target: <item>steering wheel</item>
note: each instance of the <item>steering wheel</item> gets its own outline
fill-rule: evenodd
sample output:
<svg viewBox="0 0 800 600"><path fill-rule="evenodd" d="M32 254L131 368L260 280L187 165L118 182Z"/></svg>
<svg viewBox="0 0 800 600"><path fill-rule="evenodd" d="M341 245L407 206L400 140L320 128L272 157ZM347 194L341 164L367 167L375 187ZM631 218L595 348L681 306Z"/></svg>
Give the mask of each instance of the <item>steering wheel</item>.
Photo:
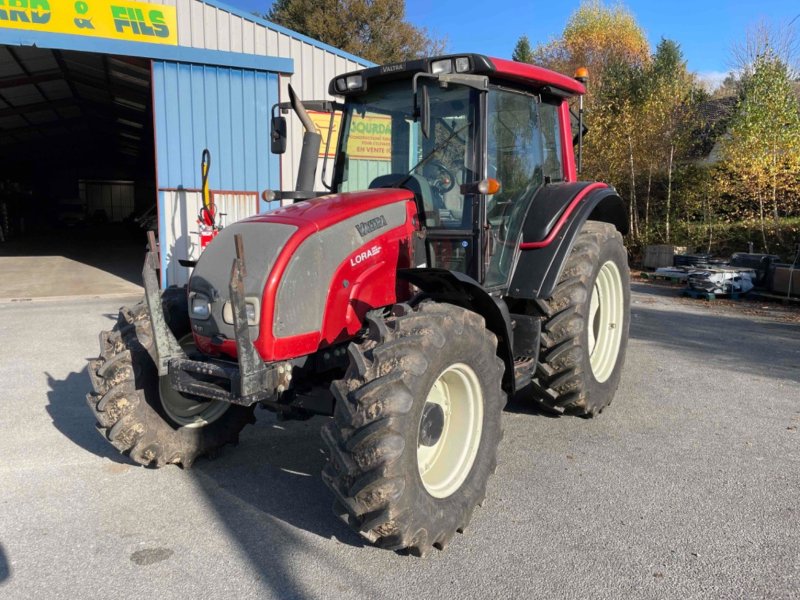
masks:
<svg viewBox="0 0 800 600"><path fill-rule="evenodd" d="M452 172L438 160L433 160L428 162L425 171L425 176L429 181L433 189L440 194L448 192L454 188L456 184L456 179ZM433 175L429 175L427 167L431 167L437 171Z"/></svg>

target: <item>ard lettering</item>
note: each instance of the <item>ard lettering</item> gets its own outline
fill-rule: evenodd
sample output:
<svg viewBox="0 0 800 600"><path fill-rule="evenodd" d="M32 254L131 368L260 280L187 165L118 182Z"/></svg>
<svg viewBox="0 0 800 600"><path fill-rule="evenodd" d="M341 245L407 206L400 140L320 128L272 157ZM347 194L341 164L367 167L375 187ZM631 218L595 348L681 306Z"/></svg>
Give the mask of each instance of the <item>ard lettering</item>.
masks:
<svg viewBox="0 0 800 600"><path fill-rule="evenodd" d="M0 0L0 21L40 24L45 24L49 22L51 18L49 0Z"/></svg>

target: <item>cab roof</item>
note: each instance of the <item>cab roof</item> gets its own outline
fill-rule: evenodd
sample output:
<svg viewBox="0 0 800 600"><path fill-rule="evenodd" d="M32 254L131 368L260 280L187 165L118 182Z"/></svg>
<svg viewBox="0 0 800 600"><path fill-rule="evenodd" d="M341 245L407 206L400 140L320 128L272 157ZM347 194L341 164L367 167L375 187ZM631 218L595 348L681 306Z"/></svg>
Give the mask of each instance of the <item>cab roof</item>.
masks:
<svg viewBox="0 0 800 600"><path fill-rule="evenodd" d="M461 59L459 64L464 65L468 61L468 68L458 70L459 73L486 75L495 83L509 82L515 86L535 92L551 93L558 96L567 97L584 94L586 90L580 82L572 78L545 68L525 63L477 54L450 54L383 65L352 72L338 76L331 81L329 91L333 95L346 95L362 93L369 89L369 81L386 81L409 78L418 72L434 72L434 64L445 64L451 60L454 69L457 59ZM337 87L337 82L346 82L348 77L361 74L363 78L363 88L348 88L346 83Z"/></svg>

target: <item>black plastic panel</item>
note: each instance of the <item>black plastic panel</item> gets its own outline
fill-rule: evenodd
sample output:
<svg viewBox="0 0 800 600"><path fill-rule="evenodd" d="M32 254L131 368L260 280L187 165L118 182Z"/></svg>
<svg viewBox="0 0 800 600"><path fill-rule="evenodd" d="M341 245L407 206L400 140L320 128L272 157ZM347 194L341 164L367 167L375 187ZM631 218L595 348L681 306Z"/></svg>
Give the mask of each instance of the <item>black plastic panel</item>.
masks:
<svg viewBox="0 0 800 600"><path fill-rule="evenodd" d="M519 257L507 294L516 298L547 298L551 296L561 274L563 266L575 240L584 223L590 219L611 223L624 235L628 232L627 210L625 204L613 188L603 188L589 193L587 197L581 201L567 222L549 245L538 249L521 250ZM588 184L582 183L557 185L565 206ZM530 238L527 233L522 236L524 241L539 241L545 237L538 223L533 223L523 232L532 231ZM539 213L534 210L537 204L536 198L527 217L528 221L540 219ZM548 219L559 218L549 214Z"/></svg>

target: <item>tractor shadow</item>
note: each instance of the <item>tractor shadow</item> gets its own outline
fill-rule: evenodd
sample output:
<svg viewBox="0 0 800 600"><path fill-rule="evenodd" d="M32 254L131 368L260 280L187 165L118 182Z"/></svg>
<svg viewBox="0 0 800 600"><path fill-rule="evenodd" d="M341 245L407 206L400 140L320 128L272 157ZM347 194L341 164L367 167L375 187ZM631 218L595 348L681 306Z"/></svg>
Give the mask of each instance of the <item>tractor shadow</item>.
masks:
<svg viewBox="0 0 800 600"><path fill-rule="evenodd" d="M85 367L79 372L73 372L63 379L54 378L50 373L45 373L49 390L47 391L48 402L46 409L56 429L81 448L97 456L122 464L133 465L132 461L115 450L108 441L103 439L96 429L94 418L86 401L86 395L92 388L87 368Z"/></svg>
<svg viewBox="0 0 800 600"><path fill-rule="evenodd" d="M518 414L556 419L563 415L559 412L551 409L537 400L532 386L530 385L518 390L511 396L509 396L504 411L509 413Z"/></svg>
<svg viewBox="0 0 800 600"><path fill-rule="evenodd" d="M275 520L318 536L352 547L363 547L366 543L332 512L333 496L323 482L320 473L328 460L319 431L326 418L317 417L307 421L278 421L274 413L258 409L256 425L244 429L237 448L225 447L217 458L199 460L189 472L227 526L249 553L253 561L268 565L270 554L264 543L275 530Z"/></svg>
<svg viewBox="0 0 800 600"><path fill-rule="evenodd" d="M10 566L6 557L2 544L0 544L0 585L2 585L5 581L9 579L11 572Z"/></svg>
<svg viewBox="0 0 800 600"><path fill-rule="evenodd" d="M182 471L176 466L163 467L177 476L192 478L225 524L246 549L256 563L263 556L262 566L266 571L276 552L269 540L276 535L286 536L277 522L350 546L363 547L362 539L332 514L332 496L319 476L327 460L319 431L324 419L319 417L306 421L279 422L273 413L258 409L256 424L243 429L238 447L225 446L216 457L199 459L191 469ZM139 467L118 451L96 431L95 422L85 398L92 386L86 368L59 380L46 373L49 389L47 411L56 429L78 446L99 457L116 463Z"/></svg>
<svg viewBox="0 0 800 600"><path fill-rule="evenodd" d="M47 379L48 389L47 395L48 401L46 409L55 428L78 446L97 456L122 464L133 465L134 463L119 453L98 433L93 416L86 400L86 394L93 390L86 366L80 371L70 373L65 379L57 379L47 372L44 373ZM107 329L111 329L112 325L117 321L118 313L101 313L108 322Z"/></svg>

